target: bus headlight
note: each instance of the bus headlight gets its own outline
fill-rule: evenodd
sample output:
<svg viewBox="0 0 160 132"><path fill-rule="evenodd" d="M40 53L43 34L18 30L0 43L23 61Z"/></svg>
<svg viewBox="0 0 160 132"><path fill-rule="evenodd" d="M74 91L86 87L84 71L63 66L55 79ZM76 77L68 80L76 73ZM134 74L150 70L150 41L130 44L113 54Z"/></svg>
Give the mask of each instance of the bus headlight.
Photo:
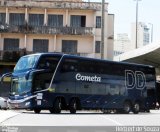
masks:
<svg viewBox="0 0 160 132"><path fill-rule="evenodd" d="M25 106L29 106L30 104L30 102L26 102L25 105Z"/></svg>

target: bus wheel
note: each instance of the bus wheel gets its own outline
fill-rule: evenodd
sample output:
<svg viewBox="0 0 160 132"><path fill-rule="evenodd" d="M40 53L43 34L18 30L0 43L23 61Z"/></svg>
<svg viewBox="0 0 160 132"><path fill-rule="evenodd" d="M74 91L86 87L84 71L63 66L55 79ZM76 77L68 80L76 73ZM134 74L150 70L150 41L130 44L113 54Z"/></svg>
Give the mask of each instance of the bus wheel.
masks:
<svg viewBox="0 0 160 132"><path fill-rule="evenodd" d="M137 101L134 105L133 109L133 113L136 114L138 114L140 110L140 105Z"/></svg>
<svg viewBox="0 0 160 132"><path fill-rule="evenodd" d="M62 106L60 99L56 99L55 103L54 104L54 113L58 113L56 114L61 113L61 104Z"/></svg>
<svg viewBox="0 0 160 132"><path fill-rule="evenodd" d="M38 114L42 111L39 109L34 109L34 111L37 115Z"/></svg>
<svg viewBox="0 0 160 132"><path fill-rule="evenodd" d="M77 105L76 99L72 99L70 103L69 109L70 107L70 112L71 114L75 114L76 113Z"/></svg>
<svg viewBox="0 0 160 132"><path fill-rule="evenodd" d="M124 102L123 109L123 113L128 114L129 113L131 109L131 105L130 102Z"/></svg>
<svg viewBox="0 0 160 132"><path fill-rule="evenodd" d="M150 113L150 110L148 109L147 108L145 112Z"/></svg>
<svg viewBox="0 0 160 132"><path fill-rule="evenodd" d="M52 108L50 109L49 110L51 114L55 113L55 110Z"/></svg>

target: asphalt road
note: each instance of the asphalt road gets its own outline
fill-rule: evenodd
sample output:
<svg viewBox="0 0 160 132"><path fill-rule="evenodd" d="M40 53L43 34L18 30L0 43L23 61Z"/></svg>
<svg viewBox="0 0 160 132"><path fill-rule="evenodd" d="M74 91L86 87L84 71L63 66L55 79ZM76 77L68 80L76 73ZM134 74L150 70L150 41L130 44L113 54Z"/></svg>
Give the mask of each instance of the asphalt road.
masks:
<svg viewBox="0 0 160 132"><path fill-rule="evenodd" d="M43 111L39 114L35 114L34 112L30 111L14 111L10 110L4 111L5 110L0 110L0 126L44 126L61 127L68 126L66 127L71 127L75 126L80 127L85 127L89 126L94 128L95 126L101 128L99 127L118 126L159 126L159 129L156 131L160 131L160 110L156 110L149 112L151 113L147 113L131 114L133 113L127 114L104 114L100 112L94 111L80 111L79 110L77 114L71 114L68 112L64 111L60 114L51 114L47 111Z"/></svg>

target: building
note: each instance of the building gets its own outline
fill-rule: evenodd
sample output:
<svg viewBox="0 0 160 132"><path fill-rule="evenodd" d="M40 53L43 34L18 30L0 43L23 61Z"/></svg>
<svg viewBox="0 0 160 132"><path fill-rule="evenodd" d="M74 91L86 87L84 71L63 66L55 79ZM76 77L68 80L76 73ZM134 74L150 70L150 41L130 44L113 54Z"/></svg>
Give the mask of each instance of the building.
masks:
<svg viewBox="0 0 160 132"><path fill-rule="evenodd" d="M151 43L152 41L152 33L153 27L146 24L141 22L139 22L137 26L137 47L136 44L136 24L134 23L131 24L131 41L130 39L128 35L129 34L123 33L119 33L114 41L114 56L117 56L121 54L135 49L138 48L145 46Z"/></svg>
<svg viewBox="0 0 160 132"><path fill-rule="evenodd" d="M132 23L131 28L131 37L132 49L139 48L144 46L150 44L151 37L150 33L151 33L149 26L147 24L140 22L137 24L137 47L136 44L136 23Z"/></svg>
<svg viewBox="0 0 160 132"><path fill-rule="evenodd" d="M44 1L38 0L0 0L0 54L1 64L5 62L15 62L19 57L25 54L40 52L60 52L79 55L84 56L97 58L101 58L100 50L101 40L101 25L102 7L101 2L84 2L81 0L69 0L65 1L61 0L48 0ZM105 30L104 37L104 58L112 60L113 58L113 50L114 28L114 14L108 14L108 3L105 3L105 22L104 26Z"/></svg>
<svg viewBox="0 0 160 132"><path fill-rule="evenodd" d="M127 33L121 33L117 34L117 36L114 42L114 56L115 56L119 55L123 53L131 50L131 42L129 38Z"/></svg>

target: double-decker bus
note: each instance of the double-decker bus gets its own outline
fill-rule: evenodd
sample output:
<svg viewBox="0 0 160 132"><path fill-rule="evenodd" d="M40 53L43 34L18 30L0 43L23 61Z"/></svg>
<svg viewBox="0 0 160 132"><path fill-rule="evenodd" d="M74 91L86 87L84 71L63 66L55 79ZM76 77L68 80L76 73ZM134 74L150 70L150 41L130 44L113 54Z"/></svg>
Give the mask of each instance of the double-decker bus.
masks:
<svg viewBox="0 0 160 132"><path fill-rule="evenodd" d="M133 64L121 62L117 62L105 60L89 58L57 53L41 53L37 54L33 54L24 56L20 58L15 67L13 73L10 74L11 78L11 90L9 98L9 104L11 108L22 109L27 109L34 110L35 113L40 113L41 110L48 110L52 113L59 113L63 110L68 110L72 113L76 113L77 110L96 110L98 109L104 111L111 110L115 110L118 112L128 113L132 111L133 113L137 113L143 110L149 110L155 108L156 98L156 85L155 68L151 66L137 64Z"/></svg>

